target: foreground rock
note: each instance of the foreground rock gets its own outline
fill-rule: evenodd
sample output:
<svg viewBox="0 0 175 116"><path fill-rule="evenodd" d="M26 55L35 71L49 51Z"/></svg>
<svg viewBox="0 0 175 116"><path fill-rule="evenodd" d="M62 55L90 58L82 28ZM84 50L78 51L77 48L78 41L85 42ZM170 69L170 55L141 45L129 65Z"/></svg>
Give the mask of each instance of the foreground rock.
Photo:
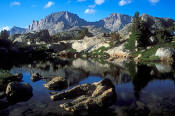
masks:
<svg viewBox="0 0 175 116"><path fill-rule="evenodd" d="M103 79L105 80L91 84L87 84L79 85L71 89L64 92L59 93L51 96L52 101L53 100L70 99L77 98L71 102L65 103L60 105L60 107L64 108L67 111L75 112L76 111L91 111L96 110L94 111L100 110L104 108L106 108L114 104L116 99L115 87L111 81L110 79Z"/></svg>
<svg viewBox="0 0 175 116"><path fill-rule="evenodd" d="M38 81L44 78L38 73L33 73L31 77L31 80L34 82Z"/></svg>
<svg viewBox="0 0 175 116"><path fill-rule="evenodd" d="M44 88L45 87L51 90L61 90L67 88L68 84L65 78L63 77L56 77L54 78L46 84L44 84Z"/></svg>
<svg viewBox="0 0 175 116"><path fill-rule="evenodd" d="M6 89L6 95L9 101L25 101L32 97L33 95L32 90L33 92L32 86L27 83L24 84L19 82L13 82L9 83Z"/></svg>

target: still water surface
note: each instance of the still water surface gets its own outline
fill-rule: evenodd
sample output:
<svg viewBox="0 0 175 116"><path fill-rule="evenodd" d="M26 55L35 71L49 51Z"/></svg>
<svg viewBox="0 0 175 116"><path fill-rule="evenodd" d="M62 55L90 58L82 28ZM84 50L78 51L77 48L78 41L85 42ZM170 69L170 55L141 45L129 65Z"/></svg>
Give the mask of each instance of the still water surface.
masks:
<svg viewBox="0 0 175 116"><path fill-rule="evenodd" d="M23 81L30 84L33 89L33 95L28 101L16 103L5 108L0 110L0 116L18 116L55 115L74 115L69 112L65 112L63 109L59 108L59 104L65 102L64 100L60 101L53 101L49 100L50 92L56 92L54 91L48 90L42 86L56 76L66 76L69 85L67 89L69 89L79 84L81 84L97 82L105 78L110 78L115 85L117 95L117 99L116 103L112 106L105 112L111 113L110 115L128 116L132 115L133 116L146 115L155 116L153 115L174 116L175 114L175 71L171 65L163 64L157 64L145 65L130 63L132 62L126 63L125 62L119 63L100 63L96 61L90 60L77 59L72 61L67 60L51 61L41 62L37 62L30 64L16 66L12 66L10 70L13 73L23 73ZM34 82L30 80L32 73L37 72L39 73L47 79ZM6 101L5 97L4 99L0 99L0 101Z"/></svg>

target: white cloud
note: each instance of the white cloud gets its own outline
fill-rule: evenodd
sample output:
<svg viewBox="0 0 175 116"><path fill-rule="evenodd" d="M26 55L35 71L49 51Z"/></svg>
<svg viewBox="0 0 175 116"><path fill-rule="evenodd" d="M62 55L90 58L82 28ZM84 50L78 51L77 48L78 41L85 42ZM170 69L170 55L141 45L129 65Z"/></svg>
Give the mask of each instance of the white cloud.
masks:
<svg viewBox="0 0 175 116"><path fill-rule="evenodd" d="M55 4L54 2L50 1L43 7L45 8L49 8Z"/></svg>
<svg viewBox="0 0 175 116"><path fill-rule="evenodd" d="M83 12L86 14L94 14L96 11L93 9L87 9Z"/></svg>
<svg viewBox="0 0 175 116"><path fill-rule="evenodd" d="M100 5L104 3L106 1L104 0L95 0L95 3L98 5Z"/></svg>
<svg viewBox="0 0 175 116"><path fill-rule="evenodd" d="M85 2L87 0L76 0L79 2Z"/></svg>
<svg viewBox="0 0 175 116"><path fill-rule="evenodd" d="M133 1L129 0L120 0L119 2L119 6L123 6L131 3Z"/></svg>
<svg viewBox="0 0 175 116"><path fill-rule="evenodd" d="M11 3L10 6L20 6L22 4L19 2L15 1Z"/></svg>
<svg viewBox="0 0 175 116"><path fill-rule="evenodd" d="M148 0L153 4L155 4L159 2L161 0Z"/></svg>

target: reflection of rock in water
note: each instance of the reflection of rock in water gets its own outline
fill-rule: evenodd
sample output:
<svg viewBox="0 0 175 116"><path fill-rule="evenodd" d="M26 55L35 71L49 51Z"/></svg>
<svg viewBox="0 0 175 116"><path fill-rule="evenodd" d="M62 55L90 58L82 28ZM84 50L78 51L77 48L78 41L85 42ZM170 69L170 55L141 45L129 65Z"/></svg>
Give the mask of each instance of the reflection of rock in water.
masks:
<svg viewBox="0 0 175 116"><path fill-rule="evenodd" d="M91 111L91 113L94 109L96 111L101 109L106 108L114 104L116 99L115 87L111 81L110 79L105 79L101 81L91 84L87 84L79 85L71 89L64 92L59 93L52 96L51 97L52 101L53 100L70 99L77 98L71 102L65 103L60 105L60 107L64 108L67 111L71 111L73 112L78 111L82 111L86 110L87 111Z"/></svg>
<svg viewBox="0 0 175 116"><path fill-rule="evenodd" d="M77 59L73 61L72 64L73 67L81 69L87 72L90 72L92 74L101 74L101 73L106 71L109 70L110 66L109 64L101 64L98 62L91 60L90 60Z"/></svg>
<svg viewBox="0 0 175 116"><path fill-rule="evenodd" d="M80 69L83 69L84 71L89 72L90 75L96 75L100 76L104 78L109 78L115 82L118 83L126 83L130 81L130 77L128 72L120 67L114 66L115 65L111 66L110 64L102 64L98 62L91 60L75 59L77 60L74 60L72 64L74 65L72 66Z"/></svg>
<svg viewBox="0 0 175 116"><path fill-rule="evenodd" d="M70 66L66 66L62 67L61 65L57 65L59 66L58 70L54 70L54 67L52 63L49 64L50 66L49 70L44 70L40 68L39 69L39 64L37 67L33 68L32 65L26 65L19 68L17 67L15 67L11 70L14 72L30 72L30 74L36 73L36 72L40 75L45 79L47 80L45 81L48 81L53 80L51 79L57 76L64 77L65 77L69 86L75 83L77 83L81 80L87 77L88 76L86 72L82 70L78 69L75 68ZM43 63L42 65L44 65ZM48 66L48 63L47 64ZM35 65L36 67L36 64Z"/></svg>
<svg viewBox="0 0 175 116"><path fill-rule="evenodd" d="M156 64L156 66L157 70L161 73L170 73L172 70L172 66L167 64Z"/></svg>
<svg viewBox="0 0 175 116"><path fill-rule="evenodd" d="M134 73L134 75L132 75L132 80L134 88L136 98L139 98L140 93L148 84L149 83L154 80L163 80L167 79L171 80L175 82L175 78L173 73L170 72L171 73L168 73L169 71L169 69L167 69L168 72L163 71L162 68L159 67L159 72L160 70L164 72L164 73L163 73L157 72L157 68L158 64L157 66L156 64L156 69L154 66L140 65L139 65L135 67L137 67L137 72ZM161 65L159 65L159 66L163 66Z"/></svg>
<svg viewBox="0 0 175 116"><path fill-rule="evenodd" d="M65 61L62 62L67 62L63 65L62 63L60 60L56 61L52 62L54 63L49 62L32 64L33 65L24 65L21 67L15 67L12 69L14 73L15 72L29 72L32 74L37 72L38 73L45 78L46 78L47 81L49 81L54 77L58 76L63 77L65 77L68 82L68 86L72 85L72 84L80 82L83 79L89 76L89 75L93 75L100 76L104 78L109 78L115 82L118 83L125 83L129 81L130 79L129 74L126 70L116 66L112 66L109 64L102 64L98 62L91 60L89 60L77 59L73 61L72 64ZM57 70L55 70L55 67L57 67ZM48 68L43 68L45 67L50 67ZM45 70L46 69L48 70Z"/></svg>

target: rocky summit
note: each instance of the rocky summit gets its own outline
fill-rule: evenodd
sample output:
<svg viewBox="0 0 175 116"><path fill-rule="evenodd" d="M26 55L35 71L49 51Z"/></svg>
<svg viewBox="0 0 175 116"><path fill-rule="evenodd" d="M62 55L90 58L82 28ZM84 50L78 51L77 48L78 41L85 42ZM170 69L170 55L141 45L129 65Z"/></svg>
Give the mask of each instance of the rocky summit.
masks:
<svg viewBox="0 0 175 116"><path fill-rule="evenodd" d="M111 31L116 31L120 30L126 25L131 22L132 18L131 16L119 14L120 13L114 13L112 14L108 17L100 20L96 22L88 22L85 20L81 18L77 15L66 11L64 11L55 13L49 15L43 19L39 21L32 21L34 22L30 25L29 26L28 30L31 31L39 31L44 29L48 29L51 35L52 34L56 34L56 33L70 30L76 27L88 26L90 29L90 27L99 28L99 29L102 28Z"/></svg>

